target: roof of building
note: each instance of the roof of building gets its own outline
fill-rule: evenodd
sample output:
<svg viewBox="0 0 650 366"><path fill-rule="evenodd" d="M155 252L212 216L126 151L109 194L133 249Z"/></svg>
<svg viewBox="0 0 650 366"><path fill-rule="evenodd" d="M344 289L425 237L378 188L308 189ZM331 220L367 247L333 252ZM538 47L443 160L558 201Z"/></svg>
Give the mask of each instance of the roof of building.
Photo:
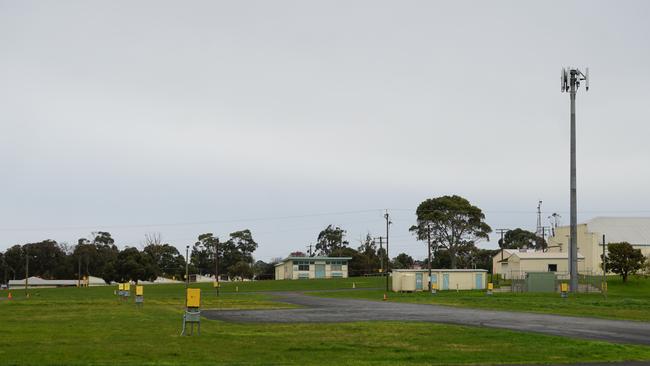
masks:
<svg viewBox="0 0 650 366"><path fill-rule="evenodd" d="M589 232L597 233L606 235L606 241L610 243L621 242L626 242L637 245L650 245L650 217L597 217L585 223Z"/></svg>
<svg viewBox="0 0 650 366"><path fill-rule="evenodd" d="M51 280L43 279L39 277L32 276L28 278L28 286L36 286L38 285L43 286L75 286L78 284L78 280ZM17 280L8 280L10 286L19 286L25 284L25 279L21 279Z"/></svg>
<svg viewBox="0 0 650 366"><path fill-rule="evenodd" d="M568 252L555 252L529 251L524 252L516 252L511 255L516 256L521 259L568 259ZM578 259L584 259L583 255L578 253Z"/></svg>
<svg viewBox="0 0 650 366"><path fill-rule="evenodd" d="M434 272L487 272L487 270L485 269L448 269L432 268L431 271ZM395 269L391 271L398 272L428 272L428 269Z"/></svg>
<svg viewBox="0 0 650 366"><path fill-rule="evenodd" d="M300 256L288 256L280 262L275 265L277 266L282 264L285 262L292 260L350 260L353 258L351 257L339 257L319 256L315 256L311 257L305 256L304 257Z"/></svg>

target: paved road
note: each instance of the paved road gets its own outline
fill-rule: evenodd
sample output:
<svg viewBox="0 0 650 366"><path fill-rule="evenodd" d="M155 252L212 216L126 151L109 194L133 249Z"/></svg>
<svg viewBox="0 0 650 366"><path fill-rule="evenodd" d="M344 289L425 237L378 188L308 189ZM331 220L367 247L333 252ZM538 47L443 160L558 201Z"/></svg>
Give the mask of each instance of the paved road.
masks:
<svg viewBox="0 0 650 366"><path fill-rule="evenodd" d="M202 312L206 318L237 322L342 322L379 320L384 321L421 321L497 328L521 331L537 332L555 335L623 343L650 345L650 322L640 322L573 317L553 315L473 309L444 306L346 299L319 298L298 293L274 293L276 300L303 306L297 309L255 310L207 310Z"/></svg>

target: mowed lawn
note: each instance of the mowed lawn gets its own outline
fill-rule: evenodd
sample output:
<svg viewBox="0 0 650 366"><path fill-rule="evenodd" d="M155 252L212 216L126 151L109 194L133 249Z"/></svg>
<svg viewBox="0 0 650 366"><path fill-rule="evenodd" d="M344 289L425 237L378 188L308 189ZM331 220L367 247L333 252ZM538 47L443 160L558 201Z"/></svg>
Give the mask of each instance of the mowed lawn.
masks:
<svg viewBox="0 0 650 366"><path fill-rule="evenodd" d="M507 363L560 363L587 361L650 360L650 347L614 344L500 330L411 322L366 322L327 324L240 324L202 319L202 336L180 337L184 296L183 285L145 285L145 305L141 308L135 307L132 296L126 303L116 298L113 287L30 290L31 296L26 300L22 290L12 291L15 299L0 301L0 364L14 365L203 365L226 364L253 365L358 365L492 364ZM277 291L303 289L310 281L261 281L256 283L240 284L240 294L229 290L230 285L225 285L218 299L210 284L203 285L203 307L212 309L277 308L292 306L275 302L271 295L254 292L269 289ZM336 280L326 283L322 280L312 282L313 286L329 290L348 288L349 282Z"/></svg>
<svg viewBox="0 0 650 366"><path fill-rule="evenodd" d="M606 298L601 294L570 294L568 298L564 299L558 294L532 293L495 293L488 297L485 291L439 291L434 296L427 292L405 293L388 293L388 300L392 301L457 306L496 310L517 311L546 313L575 316L650 321L650 279L642 277L634 277L629 279L627 283L623 283L619 277L613 277L608 279L609 290ZM384 290L362 290L352 292L348 291L334 292L311 293L316 296L346 298L356 298L381 301L384 294Z"/></svg>

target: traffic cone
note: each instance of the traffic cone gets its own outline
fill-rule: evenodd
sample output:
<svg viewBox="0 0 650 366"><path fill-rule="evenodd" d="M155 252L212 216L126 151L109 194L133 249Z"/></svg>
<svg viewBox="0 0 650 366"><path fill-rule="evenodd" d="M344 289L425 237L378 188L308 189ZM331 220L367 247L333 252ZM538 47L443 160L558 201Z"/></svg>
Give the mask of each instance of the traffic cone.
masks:
<svg viewBox="0 0 650 366"><path fill-rule="evenodd" d="M8 300L10 300L14 297L12 297L12 293L10 291L8 294Z"/></svg>
<svg viewBox="0 0 650 366"><path fill-rule="evenodd" d="M383 295L383 301L384 301L388 300L387 295L385 292Z"/></svg>

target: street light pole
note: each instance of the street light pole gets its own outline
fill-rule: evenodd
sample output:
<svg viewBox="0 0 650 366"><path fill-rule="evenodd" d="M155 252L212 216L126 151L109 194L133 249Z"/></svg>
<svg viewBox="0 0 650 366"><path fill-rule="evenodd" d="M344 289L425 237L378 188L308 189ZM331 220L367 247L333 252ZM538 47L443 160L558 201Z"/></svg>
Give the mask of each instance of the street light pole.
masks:
<svg viewBox="0 0 650 366"><path fill-rule="evenodd" d="M585 75L577 68L563 69L561 75L561 92L570 92L570 192L570 224L569 257L570 291L575 293L578 292L578 275L577 252L577 200L576 165L576 117L575 104L577 88L580 86L580 81L585 81L587 91L589 88L589 72L587 67Z"/></svg>

